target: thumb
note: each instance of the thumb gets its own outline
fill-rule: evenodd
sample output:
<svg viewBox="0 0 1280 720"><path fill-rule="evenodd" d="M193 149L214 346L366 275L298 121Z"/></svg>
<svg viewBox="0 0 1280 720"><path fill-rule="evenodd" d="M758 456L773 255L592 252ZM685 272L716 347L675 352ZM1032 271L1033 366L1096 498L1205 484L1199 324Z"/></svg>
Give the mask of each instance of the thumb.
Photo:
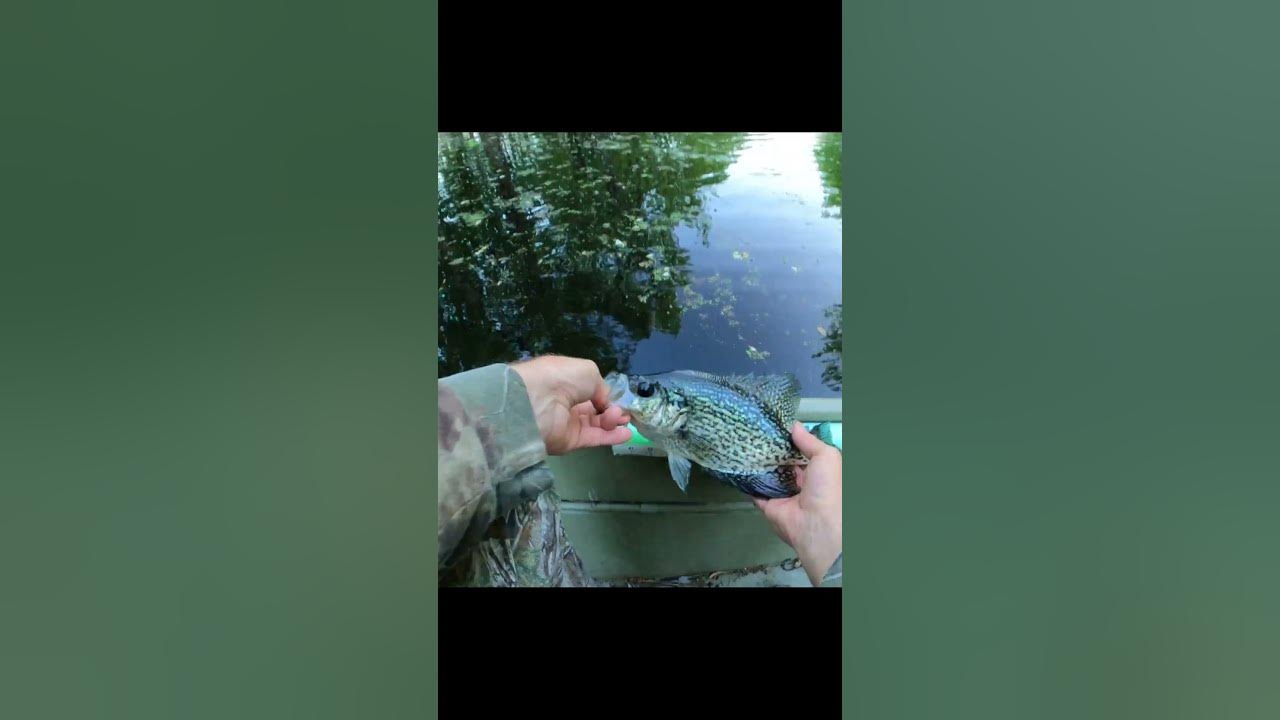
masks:
<svg viewBox="0 0 1280 720"><path fill-rule="evenodd" d="M595 386L593 391L589 399L597 412L604 413L609 407L609 388L597 374L594 380Z"/></svg>
<svg viewBox="0 0 1280 720"><path fill-rule="evenodd" d="M806 457L812 458L827 450L829 446L808 431L803 424L798 421L793 425L791 435L795 444Z"/></svg>

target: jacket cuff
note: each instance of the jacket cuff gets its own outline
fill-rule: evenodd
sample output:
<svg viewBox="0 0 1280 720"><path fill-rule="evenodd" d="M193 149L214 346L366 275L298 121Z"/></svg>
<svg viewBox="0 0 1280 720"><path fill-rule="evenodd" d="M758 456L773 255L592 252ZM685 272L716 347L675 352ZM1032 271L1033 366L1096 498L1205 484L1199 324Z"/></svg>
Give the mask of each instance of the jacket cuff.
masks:
<svg viewBox="0 0 1280 720"><path fill-rule="evenodd" d="M494 364L439 380L440 449L438 482L440 562L480 540L491 523L523 501L533 499L553 484L551 474L545 463L546 451L526 388L519 375L506 364Z"/></svg>

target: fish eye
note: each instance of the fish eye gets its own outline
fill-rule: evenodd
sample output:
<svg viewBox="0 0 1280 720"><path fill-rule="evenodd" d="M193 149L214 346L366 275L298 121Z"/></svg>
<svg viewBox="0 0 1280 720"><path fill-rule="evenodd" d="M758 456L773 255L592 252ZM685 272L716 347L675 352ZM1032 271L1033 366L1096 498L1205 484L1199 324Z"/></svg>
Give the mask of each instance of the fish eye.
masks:
<svg viewBox="0 0 1280 720"><path fill-rule="evenodd" d="M640 381L637 386L636 394L641 397L649 397L653 395L655 388L652 383L645 381Z"/></svg>

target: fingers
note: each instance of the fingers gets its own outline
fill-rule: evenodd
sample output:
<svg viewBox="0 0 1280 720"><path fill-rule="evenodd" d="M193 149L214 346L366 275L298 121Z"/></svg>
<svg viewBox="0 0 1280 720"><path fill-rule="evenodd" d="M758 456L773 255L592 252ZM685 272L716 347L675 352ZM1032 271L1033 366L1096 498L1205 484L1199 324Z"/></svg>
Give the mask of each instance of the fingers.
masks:
<svg viewBox="0 0 1280 720"><path fill-rule="evenodd" d="M577 427L576 439L573 443L574 447L592 447L625 443L631 439L632 432L627 425L629 418L616 406L601 414L596 414L591 403L583 402L573 408L573 421Z"/></svg>
<svg viewBox="0 0 1280 720"><path fill-rule="evenodd" d="M629 419L621 408L614 406L610 406L605 412L597 416L598 420L598 426L606 431L610 431L621 425L626 425Z"/></svg>
<svg viewBox="0 0 1280 720"><path fill-rule="evenodd" d="M590 447L616 445L624 443L630 440L632 436L630 429L625 426L620 426L610 430L592 426L585 426L579 436L579 446L584 447Z"/></svg>
<svg viewBox="0 0 1280 720"><path fill-rule="evenodd" d="M602 413L597 413L592 402L583 402L573 406L572 411L579 421L584 424L610 431L619 426L624 426L630 422L630 417L620 407L611 405Z"/></svg>
<svg viewBox="0 0 1280 720"><path fill-rule="evenodd" d="M793 441L799 450L807 457L812 458L832 448L812 434L805 428L803 424L797 421L792 427L791 433Z"/></svg>
<svg viewBox="0 0 1280 720"><path fill-rule="evenodd" d="M772 527L775 533L781 540L789 545L793 545L789 528L791 524L787 518L795 513L796 497L767 499L753 497L752 500Z"/></svg>

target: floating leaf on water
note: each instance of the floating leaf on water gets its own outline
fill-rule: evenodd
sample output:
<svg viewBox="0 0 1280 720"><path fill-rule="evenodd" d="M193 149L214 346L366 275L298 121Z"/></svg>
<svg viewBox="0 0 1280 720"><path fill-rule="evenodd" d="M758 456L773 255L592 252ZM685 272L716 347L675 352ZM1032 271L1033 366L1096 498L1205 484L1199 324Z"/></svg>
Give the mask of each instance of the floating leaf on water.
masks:
<svg viewBox="0 0 1280 720"><path fill-rule="evenodd" d="M770 352L758 350L754 346L749 345L746 351L747 356L754 360L763 360L769 356Z"/></svg>
<svg viewBox="0 0 1280 720"><path fill-rule="evenodd" d="M456 266L461 264L465 262L465 258L457 258L449 262L449 266Z"/></svg>
<svg viewBox="0 0 1280 720"><path fill-rule="evenodd" d="M826 333L825 329L821 326L818 326L817 329L818 332L821 336L826 337Z"/></svg>
<svg viewBox="0 0 1280 720"><path fill-rule="evenodd" d="M460 217L468 226L475 226L483 222L486 217L485 212L470 212L461 214Z"/></svg>
<svg viewBox="0 0 1280 720"><path fill-rule="evenodd" d="M791 266L791 268L795 274L800 272L800 269L799 268L795 266Z"/></svg>
<svg viewBox="0 0 1280 720"><path fill-rule="evenodd" d="M749 260L750 256L748 252L742 251L734 251L732 255L735 260Z"/></svg>

